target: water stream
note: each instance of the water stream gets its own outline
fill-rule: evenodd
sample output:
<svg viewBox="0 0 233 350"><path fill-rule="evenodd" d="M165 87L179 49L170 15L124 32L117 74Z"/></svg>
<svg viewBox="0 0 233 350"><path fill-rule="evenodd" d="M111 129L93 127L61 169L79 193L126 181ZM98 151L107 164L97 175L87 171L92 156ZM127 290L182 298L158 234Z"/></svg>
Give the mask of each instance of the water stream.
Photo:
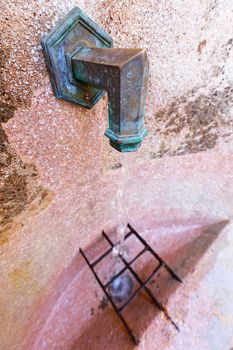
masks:
<svg viewBox="0 0 233 350"><path fill-rule="evenodd" d="M117 224L116 231L118 244L113 248L113 255L115 259L115 268L114 274L118 273L121 268L121 260L119 255L123 256L127 260L128 255L123 243L125 235L128 231L127 225L130 220L129 216L130 202L131 188L131 184L133 177L133 167L136 159L134 153L121 153L121 161L122 167L119 176L118 189L116 195L115 207L117 215ZM133 281L131 277L127 274L123 274L115 278L109 287L109 292L113 299L117 302L121 302L127 299L132 292L133 288Z"/></svg>
<svg viewBox="0 0 233 350"><path fill-rule="evenodd" d="M113 251L114 255L122 254L123 247L122 247L124 239L125 234L128 232L127 225L130 220L129 216L130 200L130 195L131 193L130 186L133 176L133 168L136 158L136 153L121 153L121 165L122 163L121 171L119 176L118 189L116 195L116 200L115 207L117 215L117 226L116 230L117 236L117 240L119 243Z"/></svg>

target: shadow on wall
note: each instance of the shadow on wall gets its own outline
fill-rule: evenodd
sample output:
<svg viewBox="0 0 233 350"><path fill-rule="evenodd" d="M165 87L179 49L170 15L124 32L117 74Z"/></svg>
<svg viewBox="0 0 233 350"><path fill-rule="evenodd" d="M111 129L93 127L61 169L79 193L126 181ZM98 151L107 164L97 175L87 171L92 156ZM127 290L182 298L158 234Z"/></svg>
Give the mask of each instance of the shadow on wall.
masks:
<svg viewBox="0 0 233 350"><path fill-rule="evenodd" d="M93 315L85 330L72 346L72 350L84 350L91 349L100 350L109 348L117 350L122 349L126 350L135 348L135 347L121 322L118 318L111 306L106 304L102 304L103 312L98 312L97 315ZM202 257L208 249L218 237L223 229L227 225L228 221L223 221L209 226L190 242L179 247L176 250L167 252L170 266L177 272L180 277L184 280L186 276L192 272ZM145 292L141 292L126 309L123 315L139 340L140 338L156 317L160 311L154 307ZM168 274L166 270L162 268L158 274L154 277L149 285L148 285L159 302L166 306L169 298L175 291L179 287L183 287ZM156 331L154 335L155 339L159 340L163 334L167 332L169 321L165 319L165 322L159 322L156 326ZM154 268L154 260L151 259L149 263L145 265L140 273L142 279L147 277L152 264ZM176 332L173 328L169 327L168 341ZM166 257L162 257L164 258L166 262Z"/></svg>

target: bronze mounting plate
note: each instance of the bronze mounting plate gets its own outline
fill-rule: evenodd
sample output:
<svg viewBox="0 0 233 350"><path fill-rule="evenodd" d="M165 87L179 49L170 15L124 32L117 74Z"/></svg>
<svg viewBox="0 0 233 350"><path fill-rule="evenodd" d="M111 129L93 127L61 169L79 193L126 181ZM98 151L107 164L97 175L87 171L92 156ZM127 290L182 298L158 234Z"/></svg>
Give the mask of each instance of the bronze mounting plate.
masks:
<svg viewBox="0 0 233 350"><path fill-rule="evenodd" d="M53 28L51 32L43 39L42 44L51 81L55 96L60 99L64 99L78 104L89 109L93 107L105 93L104 91L78 81L73 76L73 72L71 64L71 58L82 46L90 47L105 48L109 48L113 46L113 42L110 36L107 34L84 13L77 7L76 7L70 11L66 17Z"/></svg>

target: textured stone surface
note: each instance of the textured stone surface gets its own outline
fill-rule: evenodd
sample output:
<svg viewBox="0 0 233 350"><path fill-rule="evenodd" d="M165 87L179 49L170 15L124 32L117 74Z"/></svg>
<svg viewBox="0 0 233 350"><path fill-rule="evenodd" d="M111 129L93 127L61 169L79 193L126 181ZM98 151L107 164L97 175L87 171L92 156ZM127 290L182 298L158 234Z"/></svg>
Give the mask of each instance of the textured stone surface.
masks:
<svg viewBox="0 0 233 350"><path fill-rule="evenodd" d="M206 225L232 218L232 101L232 3L226 0L190 1L96 1L76 0L20 1L1 2L0 27L0 117L2 128L0 134L1 188L0 285L0 350L15 350L68 349L93 348L93 344L87 343L89 327L93 331L97 322L108 322L104 312L91 320L91 309L98 307L100 295L95 296L96 286L77 256L77 248L89 246L96 240L103 226L109 227L115 224L119 208L116 202L116 193L122 176L121 159L103 136L107 121L107 100L103 100L90 111L56 99L52 92L40 44L41 38L76 4L85 11L113 37L116 47L147 47L151 66L146 118L150 133L132 162L134 174L128 187L130 218L140 230L148 230L152 236L160 238L157 248L172 258L180 255L168 253L177 250L185 258L190 250L179 251L179 244L195 237L194 226L198 225L198 235ZM142 336L141 349L155 349L153 337L158 326L158 342L164 350L188 348L191 340L196 349L218 350L232 347L232 260L232 228L230 224L225 232L216 239L213 250L209 249L197 266L197 274L190 274L184 287L175 291L168 301L169 308L183 326L182 336L170 335L160 314L153 318ZM115 329L115 320L110 312L108 343L129 348L125 334ZM82 302L86 295L85 289L78 289L84 273L90 291L86 304ZM95 331L93 336L94 348L103 334ZM183 235L179 236L180 225L185 227ZM186 154L207 151L193 155Z"/></svg>

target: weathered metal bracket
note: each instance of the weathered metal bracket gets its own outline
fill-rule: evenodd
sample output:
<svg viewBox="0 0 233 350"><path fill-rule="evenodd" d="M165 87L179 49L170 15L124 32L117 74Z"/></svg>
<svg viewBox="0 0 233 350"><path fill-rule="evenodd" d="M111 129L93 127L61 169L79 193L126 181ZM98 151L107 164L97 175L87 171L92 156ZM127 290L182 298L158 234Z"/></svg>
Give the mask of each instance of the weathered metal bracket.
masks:
<svg viewBox="0 0 233 350"><path fill-rule="evenodd" d="M70 11L66 17L56 25L46 38L42 39L42 45L44 50L46 61L50 76L52 86L53 86L54 93L57 98L64 99L78 104L89 109L93 107L105 93L105 91L96 88L87 84L80 82L73 78L71 67L71 57L78 51L80 47L85 47L110 48L113 44L111 37L107 34L83 12L78 8L76 7Z"/></svg>

